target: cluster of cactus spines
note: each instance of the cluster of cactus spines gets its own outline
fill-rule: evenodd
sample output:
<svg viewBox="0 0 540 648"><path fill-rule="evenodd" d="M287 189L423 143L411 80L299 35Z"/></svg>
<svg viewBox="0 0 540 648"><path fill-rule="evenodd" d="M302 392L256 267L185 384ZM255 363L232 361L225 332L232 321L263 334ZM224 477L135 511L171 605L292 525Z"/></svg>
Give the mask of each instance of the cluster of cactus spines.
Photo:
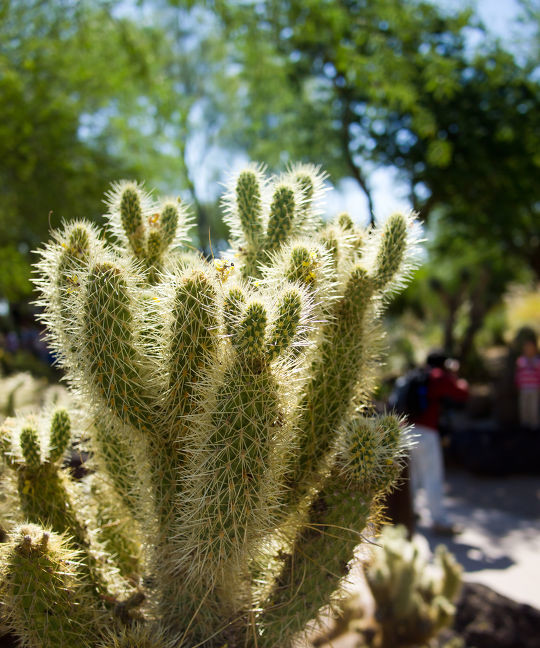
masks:
<svg viewBox="0 0 540 648"><path fill-rule="evenodd" d="M0 589L2 604L2 618L19 639L22 645L32 648L55 648L73 646L84 648L94 648L99 640L104 613L97 605L88 588L88 584L79 578L79 557L67 537L33 524L25 524L13 530L8 542L0 547Z"/></svg>
<svg viewBox="0 0 540 648"><path fill-rule="evenodd" d="M411 216L395 215L379 228L363 232L344 216L324 225L318 211L324 177L315 166L294 166L285 175L269 179L260 167L251 166L238 175L225 202L233 247L223 259L212 262L180 249L189 221L181 205L170 200L158 206L136 183L120 183L109 195L106 237L84 222L64 226L42 253L37 283L52 344L72 386L93 421L87 428L98 474L93 496L107 499L111 487L124 504L92 509L103 526L141 537L145 596L140 627L122 629L110 618L95 632L104 639L92 646L173 646L180 648L253 645L286 648L323 604L339 604L341 583L364 527L378 516L380 494L391 485L407 433L390 417L361 425L362 408L371 389L378 348L377 320L386 297L407 270L415 237ZM128 545L114 542L114 534L97 534L110 551L109 568L127 574L132 566ZM372 466L359 438L359 430L375 428L371 441L377 462ZM61 420L50 451L56 458L65 432ZM35 445L32 435L24 433L29 458ZM115 526L114 517L122 515L128 522Z"/></svg>
<svg viewBox="0 0 540 648"><path fill-rule="evenodd" d="M323 182L326 176L318 168L311 165L298 165L285 174L270 181L265 177L263 167L253 166L239 173L234 183L234 187L224 199L226 214L225 219L231 229L231 237L243 278L261 276L262 266L268 263L269 257L291 238L307 233L312 233L318 222L318 203L324 192Z"/></svg>
<svg viewBox="0 0 540 648"><path fill-rule="evenodd" d="M367 572L367 581L373 594L376 605L376 619L381 629L381 638L380 645L384 648L394 648L402 646L423 645L438 634L443 628L451 624L455 611L454 603L460 589L462 568L444 546L439 546L436 551L433 562L428 564L415 543L406 541L406 529L402 527L385 527L379 541L381 548L374 551L374 559Z"/></svg>
<svg viewBox="0 0 540 648"><path fill-rule="evenodd" d="M157 203L138 183L120 182L113 186L107 197L109 232L124 249L129 249L136 259L143 261L149 267L158 267L163 263L168 252L182 245L187 239L187 233L191 223L188 213L179 199L168 198Z"/></svg>

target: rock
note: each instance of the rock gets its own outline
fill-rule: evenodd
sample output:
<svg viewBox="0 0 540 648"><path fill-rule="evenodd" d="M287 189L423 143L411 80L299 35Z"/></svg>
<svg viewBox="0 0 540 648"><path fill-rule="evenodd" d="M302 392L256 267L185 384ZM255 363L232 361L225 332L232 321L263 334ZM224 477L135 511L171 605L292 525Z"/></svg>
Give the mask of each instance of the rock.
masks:
<svg viewBox="0 0 540 648"><path fill-rule="evenodd" d="M454 623L453 630L464 639L466 646L474 646L474 648L540 648L540 611L528 605L519 603L497 593L485 585L474 583L463 583L462 592L457 604L457 613Z"/></svg>

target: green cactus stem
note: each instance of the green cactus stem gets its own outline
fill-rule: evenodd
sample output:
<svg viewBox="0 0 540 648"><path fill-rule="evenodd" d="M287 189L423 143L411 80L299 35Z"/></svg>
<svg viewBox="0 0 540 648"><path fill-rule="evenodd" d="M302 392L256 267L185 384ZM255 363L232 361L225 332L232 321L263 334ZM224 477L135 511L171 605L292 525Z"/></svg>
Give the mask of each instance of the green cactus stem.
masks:
<svg viewBox="0 0 540 648"><path fill-rule="evenodd" d="M65 537L35 525L28 524L15 529L8 543L1 547L0 591L2 595L4 615L10 629L17 635L22 645L32 648L56 648L71 646L94 648L99 638L99 628L104 613L96 605L85 584L77 574L79 554L73 550Z"/></svg>

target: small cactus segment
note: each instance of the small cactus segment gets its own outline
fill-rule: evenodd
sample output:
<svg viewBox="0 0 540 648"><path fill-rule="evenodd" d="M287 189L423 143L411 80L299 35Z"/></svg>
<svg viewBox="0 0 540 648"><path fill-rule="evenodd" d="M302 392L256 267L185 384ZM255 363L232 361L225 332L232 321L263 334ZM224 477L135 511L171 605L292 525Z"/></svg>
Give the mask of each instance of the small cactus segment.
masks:
<svg viewBox="0 0 540 648"><path fill-rule="evenodd" d="M264 305L258 301L253 301L246 307L245 312L237 333L233 338L233 344L238 352L244 356L246 360L250 360L254 361L261 358L264 348L267 320L267 313Z"/></svg>
<svg viewBox="0 0 540 648"><path fill-rule="evenodd" d="M178 204L171 201L167 201L160 206L159 210L147 217L147 237L146 244L145 261L148 268L148 279L151 284L157 283L159 270L162 270L165 256L169 248L174 245L180 223L180 217Z"/></svg>
<svg viewBox="0 0 540 648"><path fill-rule="evenodd" d="M293 165L286 177L297 186L299 197L297 208L295 227L298 231L309 232L315 230L320 223L318 219L319 215L318 209L321 208L319 204L324 193L324 183L327 176L319 167L308 164Z"/></svg>
<svg viewBox="0 0 540 648"><path fill-rule="evenodd" d="M79 555L71 549L64 537L31 524L26 524L14 530L9 542L1 547L0 591L2 596L4 617L11 631L17 635L22 645L32 648L58 648L62 646L76 646L82 648L94 648L99 638L99 630L102 614L77 573Z"/></svg>
<svg viewBox="0 0 540 648"><path fill-rule="evenodd" d="M173 202L169 201L163 204L161 208L160 222L163 245L163 249L167 249L174 242L177 232L180 220L180 217L178 205Z"/></svg>
<svg viewBox="0 0 540 648"><path fill-rule="evenodd" d="M61 306L64 314L69 320L70 311L70 307L74 300L70 298L80 285L80 273L88 260L92 236L91 230L84 223L79 223L72 227L71 231L67 228L67 241L61 244L63 249L59 260L57 278L57 285L60 292Z"/></svg>
<svg viewBox="0 0 540 648"><path fill-rule="evenodd" d="M396 213L389 217L385 223L381 235L381 241L377 255L375 265L375 270L373 280L375 290L382 290L394 279L402 264L407 248L407 243L409 222L405 216L400 213Z"/></svg>
<svg viewBox="0 0 540 648"><path fill-rule="evenodd" d="M379 539L380 548L374 549L374 559L367 572L367 580L377 606L377 619L381 628L381 647L388 648L403 645L425 645L444 628L450 625L455 613L454 603L458 593L461 581L461 568L445 547L438 547L433 564L427 564L422 557L418 546L413 542L407 541L405 527L385 527Z"/></svg>
<svg viewBox="0 0 540 648"><path fill-rule="evenodd" d="M123 422L128 422L148 433L152 429L149 420L148 403L145 397L145 386L141 371L141 360L135 345L135 333L129 293L124 271L119 267L109 263L102 263L94 266L90 271L87 282L84 303L84 319L85 325L84 338L86 345L85 354L91 379L104 404Z"/></svg>
<svg viewBox="0 0 540 648"><path fill-rule="evenodd" d="M353 252L360 256L366 241L366 233L355 225L348 213L340 213L335 220L335 221L338 228L349 237Z"/></svg>
<svg viewBox="0 0 540 648"><path fill-rule="evenodd" d="M218 315L216 307L217 289L209 274L202 270L188 270L185 274L174 280L175 290L172 305L171 335L166 355L169 365L169 390L167 399L172 417L176 418L189 415L196 401L194 394L198 381L203 379L216 361L218 343L219 325Z"/></svg>
<svg viewBox="0 0 540 648"><path fill-rule="evenodd" d="M265 251L267 254L279 249L280 245L286 242L290 235L292 230L295 213L295 193L293 188L286 184L281 184L276 187L270 209L265 246Z"/></svg>
<svg viewBox="0 0 540 648"><path fill-rule="evenodd" d="M265 199L266 183L262 169L258 167L250 166L239 174L232 190L224 200L226 212L225 219L231 230L231 235L237 246L236 256L242 268L242 274L244 278L259 275L258 265L261 259L266 217L264 203Z"/></svg>
<svg viewBox="0 0 540 648"><path fill-rule="evenodd" d="M261 243L261 238L263 233L261 184L257 172L250 170L246 170L239 175L236 187L236 195L238 210L238 214L244 235L248 244L256 249Z"/></svg>
<svg viewBox="0 0 540 648"><path fill-rule="evenodd" d="M36 281L41 292L42 296L39 302L45 312L44 318L49 328L55 330L55 335L48 340L56 352L62 365L69 370L77 360L76 346L79 335L78 318L80 312L79 297L82 283L91 259L97 253L103 251L103 241L99 239L98 231L88 222L78 221L67 225L54 234L54 240L47 245L38 266L39 276Z"/></svg>
<svg viewBox="0 0 540 648"><path fill-rule="evenodd" d="M293 339L297 334L302 312L302 298L300 294L297 290L290 290L283 295L278 306L278 314L273 324L267 344L268 356L270 360L282 354L290 345Z"/></svg>
<svg viewBox="0 0 540 648"><path fill-rule="evenodd" d="M21 449L26 465L30 471L37 471L41 465L41 452L39 439L37 430L31 427L25 427L22 431L20 437L20 443Z"/></svg>
<svg viewBox="0 0 540 648"><path fill-rule="evenodd" d="M134 254L138 258L143 257L144 243L143 214L142 210L140 190L136 184L132 183L126 186L121 193L120 202L120 215L121 223Z"/></svg>
<svg viewBox="0 0 540 648"><path fill-rule="evenodd" d="M53 463L60 459L64 454L70 441L71 431L71 423L69 415L67 411L63 409L55 411L52 417L50 435L50 444L48 456L48 462Z"/></svg>

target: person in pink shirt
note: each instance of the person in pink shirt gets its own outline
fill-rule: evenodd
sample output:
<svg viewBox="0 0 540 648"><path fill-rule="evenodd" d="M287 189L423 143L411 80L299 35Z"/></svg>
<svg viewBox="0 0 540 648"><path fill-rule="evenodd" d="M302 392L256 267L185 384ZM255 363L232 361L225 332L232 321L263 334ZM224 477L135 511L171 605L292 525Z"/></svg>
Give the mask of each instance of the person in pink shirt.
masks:
<svg viewBox="0 0 540 648"><path fill-rule="evenodd" d="M526 340L523 345L523 354L518 358L516 363L515 380L519 394L519 410L520 424L525 427L535 429L540 426L540 359L537 348L536 342L532 340Z"/></svg>

